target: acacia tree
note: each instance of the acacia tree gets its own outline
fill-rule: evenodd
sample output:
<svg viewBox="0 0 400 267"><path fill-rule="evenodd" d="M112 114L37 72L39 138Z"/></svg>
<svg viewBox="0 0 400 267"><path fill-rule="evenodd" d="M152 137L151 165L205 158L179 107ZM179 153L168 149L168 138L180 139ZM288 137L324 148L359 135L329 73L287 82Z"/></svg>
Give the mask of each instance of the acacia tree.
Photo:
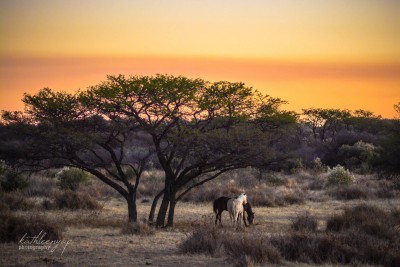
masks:
<svg viewBox="0 0 400 267"><path fill-rule="evenodd" d="M158 160L165 174L165 180L164 189L157 194L153 201L149 219L153 221L158 199L162 197L156 220L157 226L163 226L167 217L167 226L172 226L176 203L188 192L193 188L214 179L226 171L251 165L261 157L267 157L274 154L268 152L268 136L253 125L250 129L250 123L255 123L255 119L263 103L272 102L272 98L259 94L242 83L219 82L211 83L198 79L160 75L154 77L140 76L120 76L109 76L108 80L90 88L84 94L85 103L95 111L112 120L118 119L133 120L145 131L151 136ZM277 158L271 157L271 161Z"/></svg>
<svg viewBox="0 0 400 267"><path fill-rule="evenodd" d="M302 122L309 126L313 133L313 136L315 140L319 139L321 142L325 142L328 138L334 139L336 134L345 121L346 119L350 118L351 114L349 110L332 109L311 108L307 109L303 109L303 117Z"/></svg>
<svg viewBox="0 0 400 267"><path fill-rule="evenodd" d="M145 168L149 157L152 153L151 146L145 143L146 139L136 137L140 132L140 128L132 121L107 120L91 112L82 102L78 94L58 93L46 88L35 95L26 94L23 99L26 110L24 114L20 112L2 112L3 124L1 128L0 157L24 169L35 170L63 166L72 166L87 171L114 189L126 199L128 206L128 218L130 222L137 222L136 194L142 172ZM133 178L128 173L134 173Z"/></svg>
<svg viewBox="0 0 400 267"><path fill-rule="evenodd" d="M7 149L7 143L14 143L9 150L21 150L13 158L21 160L26 165L47 167L54 166L75 166L91 173L116 190L127 200L129 218L132 222L137 220L136 203L136 191L148 158L153 151L165 174L164 188L155 196L148 220L153 221L158 200L162 197L156 220L157 226L164 226L166 218L169 226L173 224L176 203L190 190L207 182L230 170L253 165L267 165L282 159L282 153L275 144L277 135L267 129L276 129L292 120L290 112L279 112L278 107L283 101L262 95L241 83L218 82L212 83L197 79L159 75L153 77L143 76L109 76L106 81L77 94L55 93L49 89L44 89L36 95L25 95L24 100L26 108L26 114L3 113L7 131L17 127L25 130L20 132L20 138L13 137L1 145L3 156L10 158ZM150 143L140 145L134 141L137 134ZM126 173L127 168L131 168L136 175L134 181L130 180Z"/></svg>

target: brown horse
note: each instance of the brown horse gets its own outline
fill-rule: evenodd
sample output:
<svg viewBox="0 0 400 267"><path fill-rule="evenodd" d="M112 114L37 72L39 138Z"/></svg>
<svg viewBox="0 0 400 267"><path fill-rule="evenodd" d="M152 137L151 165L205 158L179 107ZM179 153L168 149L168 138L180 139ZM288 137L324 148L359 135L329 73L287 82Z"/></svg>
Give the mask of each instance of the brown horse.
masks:
<svg viewBox="0 0 400 267"><path fill-rule="evenodd" d="M232 198L223 196L213 201L213 208L214 212L216 215L215 224L217 224L218 219L219 221L222 226L221 218L223 210L224 211L228 211L227 204L229 199L231 199ZM248 219L250 225L253 224L255 211L254 213L252 210L251 206L248 201L247 204L243 204L244 209L247 214L247 221ZM245 226L247 226L245 218L245 216L243 213L243 219Z"/></svg>

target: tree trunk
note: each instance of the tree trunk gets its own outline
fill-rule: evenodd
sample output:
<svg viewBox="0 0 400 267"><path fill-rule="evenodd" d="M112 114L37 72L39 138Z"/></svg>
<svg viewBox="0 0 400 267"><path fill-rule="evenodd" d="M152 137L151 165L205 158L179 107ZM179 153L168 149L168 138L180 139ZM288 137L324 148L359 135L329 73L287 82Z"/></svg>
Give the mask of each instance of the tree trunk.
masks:
<svg viewBox="0 0 400 267"><path fill-rule="evenodd" d="M171 227L173 226L174 214L176 203L177 203L175 197L175 193L172 193L170 197L170 201L167 223L166 227Z"/></svg>
<svg viewBox="0 0 400 267"><path fill-rule="evenodd" d="M170 201L170 197L168 192L167 191L169 190L165 190L162 202L159 209L156 222L156 226L159 227L163 227L165 222L165 219Z"/></svg>
<svg viewBox="0 0 400 267"><path fill-rule="evenodd" d="M135 193L131 193L130 195L129 193L129 198L127 199L128 209L128 221L131 223L137 223L137 214L136 199L136 195Z"/></svg>
<svg viewBox="0 0 400 267"><path fill-rule="evenodd" d="M153 200L153 201L149 215L149 216L148 220L149 224L153 224L154 222L154 216L158 201L161 196L162 196L163 192L164 191L162 191L158 193Z"/></svg>

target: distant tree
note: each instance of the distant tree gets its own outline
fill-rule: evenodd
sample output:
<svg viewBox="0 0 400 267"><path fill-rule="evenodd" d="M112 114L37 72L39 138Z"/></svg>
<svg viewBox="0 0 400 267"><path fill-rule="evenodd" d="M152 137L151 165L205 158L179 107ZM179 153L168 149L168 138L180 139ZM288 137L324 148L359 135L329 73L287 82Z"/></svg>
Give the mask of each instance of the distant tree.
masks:
<svg viewBox="0 0 400 267"><path fill-rule="evenodd" d="M397 119L400 119L400 102L398 102L398 103L394 105L394 111L395 109Z"/></svg>
<svg viewBox="0 0 400 267"><path fill-rule="evenodd" d="M350 111L346 110L334 109L308 108L310 109L303 109L303 115L302 122L308 126L309 126L313 133L313 136L315 140L319 139L321 142L325 142L328 139L334 139L337 133L344 124L345 120L349 118L351 115Z"/></svg>

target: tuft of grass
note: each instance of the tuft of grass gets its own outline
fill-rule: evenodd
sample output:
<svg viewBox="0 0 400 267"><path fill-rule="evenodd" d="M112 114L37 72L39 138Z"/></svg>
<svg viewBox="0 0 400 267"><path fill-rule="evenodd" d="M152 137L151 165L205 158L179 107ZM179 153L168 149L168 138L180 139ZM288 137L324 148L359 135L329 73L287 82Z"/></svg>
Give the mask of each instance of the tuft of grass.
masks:
<svg viewBox="0 0 400 267"><path fill-rule="evenodd" d="M155 230L155 229L144 222L139 222L137 223L127 223L122 226L121 232L122 234L131 235L138 235L147 236L154 235L156 231Z"/></svg>

